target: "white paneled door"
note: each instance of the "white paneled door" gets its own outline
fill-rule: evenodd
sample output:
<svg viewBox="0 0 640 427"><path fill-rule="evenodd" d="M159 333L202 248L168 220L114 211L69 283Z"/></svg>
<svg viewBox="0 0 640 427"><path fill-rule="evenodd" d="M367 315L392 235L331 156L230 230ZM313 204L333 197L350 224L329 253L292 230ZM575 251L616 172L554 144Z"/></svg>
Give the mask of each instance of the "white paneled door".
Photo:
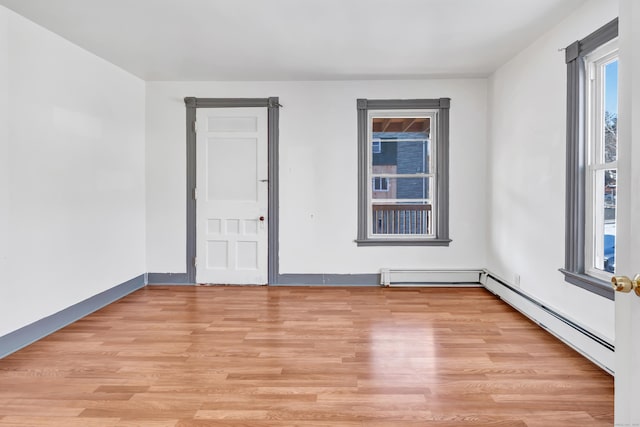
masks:
<svg viewBox="0 0 640 427"><path fill-rule="evenodd" d="M267 284L268 229L267 225L268 197L268 135L267 108L198 108L197 113L197 148L196 180L197 186L196 211L197 219L197 249L196 281L200 283L221 284Z"/></svg>
<svg viewBox="0 0 640 427"><path fill-rule="evenodd" d="M620 0L620 62L619 133L618 146L619 154L618 174L619 178L618 191L619 208L617 213L616 252L615 274L627 276L631 278L640 273L640 51L638 47L640 40L640 4L635 0ZM628 293L616 292L615 299L616 322L615 339L615 426L640 427L640 406L637 401L640 394L640 296L632 291Z"/></svg>

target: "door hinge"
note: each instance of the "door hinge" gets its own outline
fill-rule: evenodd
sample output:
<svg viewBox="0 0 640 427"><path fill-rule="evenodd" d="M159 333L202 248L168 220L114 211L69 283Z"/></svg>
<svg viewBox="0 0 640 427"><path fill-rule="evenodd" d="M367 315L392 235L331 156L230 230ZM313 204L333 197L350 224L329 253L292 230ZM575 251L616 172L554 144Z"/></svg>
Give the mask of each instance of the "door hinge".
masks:
<svg viewBox="0 0 640 427"><path fill-rule="evenodd" d="M193 263L194 267L197 266L197 257L194 257L193 259Z"/></svg>
<svg viewBox="0 0 640 427"><path fill-rule="evenodd" d="M193 199L196 200L197 200L197 194L198 196L197 189L198 188L194 188L193 191Z"/></svg>
<svg viewBox="0 0 640 427"><path fill-rule="evenodd" d="M197 121L193 121L192 124L192 126L193 132L197 133Z"/></svg>

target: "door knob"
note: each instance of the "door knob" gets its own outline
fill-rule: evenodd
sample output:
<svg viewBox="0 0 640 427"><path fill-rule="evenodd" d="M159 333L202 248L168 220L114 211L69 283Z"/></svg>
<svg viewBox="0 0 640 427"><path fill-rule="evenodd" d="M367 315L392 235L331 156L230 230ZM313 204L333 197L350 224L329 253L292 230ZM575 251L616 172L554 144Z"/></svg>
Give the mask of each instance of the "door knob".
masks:
<svg viewBox="0 0 640 427"><path fill-rule="evenodd" d="M614 276L610 279L614 290L619 292L628 293L632 290L635 290L636 295L640 296L640 274L637 274L633 280L626 276Z"/></svg>
<svg viewBox="0 0 640 427"><path fill-rule="evenodd" d="M260 221L264 221L265 219L265 217L264 216L260 216L259 219Z"/></svg>

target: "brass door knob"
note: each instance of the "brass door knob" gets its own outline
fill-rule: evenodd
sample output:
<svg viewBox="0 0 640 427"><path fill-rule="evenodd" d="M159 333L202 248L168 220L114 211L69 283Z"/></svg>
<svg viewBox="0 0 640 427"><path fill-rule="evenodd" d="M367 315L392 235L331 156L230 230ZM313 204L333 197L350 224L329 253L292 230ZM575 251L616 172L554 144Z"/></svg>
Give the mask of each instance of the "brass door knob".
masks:
<svg viewBox="0 0 640 427"><path fill-rule="evenodd" d="M619 292L628 293L632 290L635 290L636 295L640 296L640 274L637 274L633 280L626 276L613 276L611 279L612 286L614 290Z"/></svg>

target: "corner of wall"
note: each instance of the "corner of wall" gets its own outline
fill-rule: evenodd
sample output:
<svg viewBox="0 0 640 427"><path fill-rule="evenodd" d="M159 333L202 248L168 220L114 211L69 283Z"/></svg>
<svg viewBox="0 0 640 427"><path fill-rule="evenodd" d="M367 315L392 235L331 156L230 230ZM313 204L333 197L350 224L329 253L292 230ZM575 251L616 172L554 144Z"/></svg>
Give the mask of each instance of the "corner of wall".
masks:
<svg viewBox="0 0 640 427"><path fill-rule="evenodd" d="M609 301L567 284L558 269L564 265L564 205L566 126L566 69L563 53L557 50L587 35L617 15L616 1L588 1L496 70L489 78L488 111L489 109L487 163L488 171L488 226L489 238L487 244L488 268L541 301L612 340L614 331L613 305Z"/></svg>

